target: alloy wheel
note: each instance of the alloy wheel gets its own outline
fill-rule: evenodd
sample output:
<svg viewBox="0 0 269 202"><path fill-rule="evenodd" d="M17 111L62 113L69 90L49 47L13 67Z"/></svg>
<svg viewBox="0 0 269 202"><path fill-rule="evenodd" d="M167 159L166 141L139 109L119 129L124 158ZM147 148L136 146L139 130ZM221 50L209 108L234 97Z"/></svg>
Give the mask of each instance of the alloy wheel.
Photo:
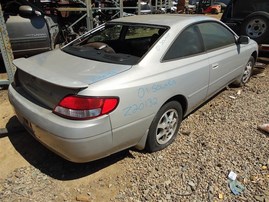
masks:
<svg viewBox="0 0 269 202"><path fill-rule="evenodd" d="M246 66L242 77L242 82L244 83L248 83L246 82L250 79L252 70L252 66L253 66L251 61L249 61Z"/></svg>
<svg viewBox="0 0 269 202"><path fill-rule="evenodd" d="M176 110L174 109L169 109L163 114L158 123L156 130L156 139L158 144L163 145L161 144L166 144L174 135L177 130L177 128L179 120L179 116Z"/></svg>

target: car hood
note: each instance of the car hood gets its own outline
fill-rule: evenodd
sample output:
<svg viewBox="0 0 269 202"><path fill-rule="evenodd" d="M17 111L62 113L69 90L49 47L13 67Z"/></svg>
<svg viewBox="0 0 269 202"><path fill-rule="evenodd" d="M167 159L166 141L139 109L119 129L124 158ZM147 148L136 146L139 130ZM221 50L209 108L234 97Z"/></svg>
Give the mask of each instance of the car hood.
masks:
<svg viewBox="0 0 269 202"><path fill-rule="evenodd" d="M44 53L28 58L21 58L14 60L15 66L21 70L35 77L53 84L64 87L75 88L84 88L91 84L105 79L116 75L131 68L131 65L123 65L119 64L107 63L86 59L71 55L62 51L60 49L52 51Z"/></svg>

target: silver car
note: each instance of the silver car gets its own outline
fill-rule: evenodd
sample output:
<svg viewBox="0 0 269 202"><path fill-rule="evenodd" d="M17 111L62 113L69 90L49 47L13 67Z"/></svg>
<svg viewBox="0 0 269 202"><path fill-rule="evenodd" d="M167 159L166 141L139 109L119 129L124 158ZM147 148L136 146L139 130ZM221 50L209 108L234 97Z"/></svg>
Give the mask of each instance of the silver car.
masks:
<svg viewBox="0 0 269 202"><path fill-rule="evenodd" d="M134 146L139 149L145 149L150 152L161 150L171 144L177 135L182 119L200 105L229 84L243 85L249 80L258 52L256 42L244 36L239 37L229 28L218 20L204 16L174 15L148 15L134 16L113 20L85 34L61 49L48 52L28 58L15 59L14 63L17 67L14 82L9 87L9 99L15 110L19 120L37 140L56 153L69 161L78 162L88 162Z"/></svg>

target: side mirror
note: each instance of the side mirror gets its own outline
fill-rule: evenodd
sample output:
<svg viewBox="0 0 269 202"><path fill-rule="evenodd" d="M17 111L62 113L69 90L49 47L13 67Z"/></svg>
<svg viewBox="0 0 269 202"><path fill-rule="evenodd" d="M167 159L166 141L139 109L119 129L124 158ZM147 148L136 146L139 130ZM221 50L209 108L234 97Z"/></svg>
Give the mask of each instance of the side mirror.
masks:
<svg viewBox="0 0 269 202"><path fill-rule="evenodd" d="M34 12L32 7L28 5L22 5L24 6L20 6L19 9L19 14L23 16L29 16L33 15Z"/></svg>
<svg viewBox="0 0 269 202"><path fill-rule="evenodd" d="M248 36L241 36L237 39L237 43L240 44L248 44L250 39Z"/></svg>
<svg viewBox="0 0 269 202"><path fill-rule="evenodd" d="M34 14L38 16L42 15L40 14L42 13L38 11L33 9L31 6L27 5L23 5L19 7L19 13L21 17L30 17L34 15Z"/></svg>

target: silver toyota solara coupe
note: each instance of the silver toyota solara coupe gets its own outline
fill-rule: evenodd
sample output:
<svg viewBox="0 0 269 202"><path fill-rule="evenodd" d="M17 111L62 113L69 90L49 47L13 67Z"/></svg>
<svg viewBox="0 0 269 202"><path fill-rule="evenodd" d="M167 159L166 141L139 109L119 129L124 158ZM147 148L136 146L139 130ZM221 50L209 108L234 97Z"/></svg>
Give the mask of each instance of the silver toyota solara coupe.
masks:
<svg viewBox="0 0 269 202"><path fill-rule="evenodd" d="M220 21L206 16L174 15L146 15L126 17L114 20L92 30L60 49L48 52L28 58L22 58L14 60L17 70L13 82L9 87L9 99L14 108L19 120L34 137L48 148L69 161L78 162L88 162L134 146L139 149L145 149L150 152L161 150L171 144L177 135L182 119L200 105L229 84L244 85L249 79L258 54L256 42L244 36L239 37L230 29Z"/></svg>

